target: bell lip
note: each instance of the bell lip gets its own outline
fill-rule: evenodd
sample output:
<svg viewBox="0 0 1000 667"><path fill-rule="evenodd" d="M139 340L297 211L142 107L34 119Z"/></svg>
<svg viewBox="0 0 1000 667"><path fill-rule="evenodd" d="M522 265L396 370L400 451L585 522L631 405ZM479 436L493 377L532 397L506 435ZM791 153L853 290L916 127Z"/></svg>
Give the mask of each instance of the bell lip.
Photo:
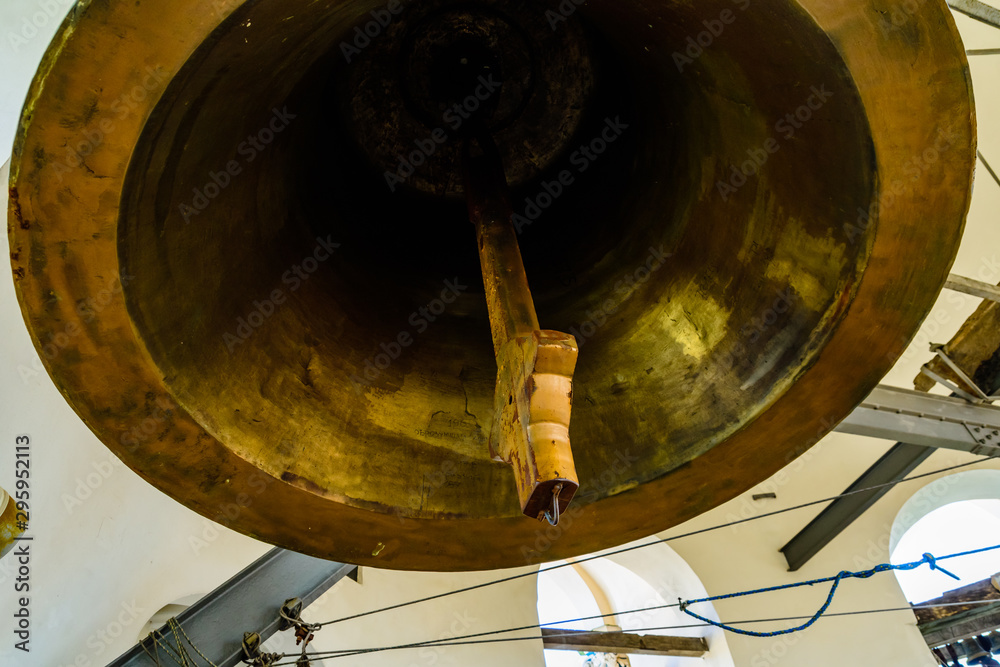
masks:
<svg viewBox="0 0 1000 667"><path fill-rule="evenodd" d="M825 435L863 399L902 354L934 303L954 260L970 203L976 151L974 104L968 63L954 19L942 0L932 0L907 19L922 39L887 39L872 2L829 3L824 0L802 0L798 3L826 30L852 74L869 116L876 155L879 201L905 176L904 163L925 148L929 129L949 128L960 147L929 166L923 182L939 185L933 192L911 192L879 212L878 230L868 265L847 314L813 364L799 379L794 392L781 396L756 421L680 470L597 503L570 508L574 531L560 531L558 538L539 543L536 523L522 518L448 521L409 519L330 503L304 489L266 475L222 446L179 407L157 407L156 398L169 400L170 394L131 325L122 295L103 278L74 276L75 256L60 257L59 243L76 239L90 259L105 266L117 265L114 232L118 204L104 195L124 183L130 151L157 99L151 94L97 147L92 166L56 176L42 171L87 122L60 129L58 118L85 106L86 95L65 81L90 74L109 84L89 101L108 104L135 82L133 65L160 67L172 77L216 24L220 5L212 0L178 0L165 7L150 3L110 6L86 5L71 12L48 49L29 92L17 134L11 167L8 227L17 296L32 339L54 383L83 421L137 474L187 506L248 535L321 557L393 569L451 571L528 565L596 551L670 528L744 492L749 478L765 480ZM186 441L222 463L194 486L182 476L152 476L173 455L174 442ZM81 295L80 282L86 282L82 296L111 291L97 327L79 326L70 334L75 311L52 294ZM123 40L107 27L117 24L154 26L143 39L124 39L137 52L127 66L109 67ZM711 498L676 498L667 493L671 487L702 488L712 485ZM45 336L64 331L72 343L50 355ZM103 387L111 399L103 407L87 402L92 387ZM184 31L171 32L166 17L191 17ZM885 268L909 260L915 266L906 273ZM231 18L242 3L235 0L221 9ZM57 197L70 187L80 199ZM230 507L236 506L236 518L223 518ZM67 91L82 99L59 99ZM928 233L924 220L938 224ZM113 349L115 360L99 355ZM153 434L143 429L153 419ZM250 502L236 503L242 493Z"/></svg>

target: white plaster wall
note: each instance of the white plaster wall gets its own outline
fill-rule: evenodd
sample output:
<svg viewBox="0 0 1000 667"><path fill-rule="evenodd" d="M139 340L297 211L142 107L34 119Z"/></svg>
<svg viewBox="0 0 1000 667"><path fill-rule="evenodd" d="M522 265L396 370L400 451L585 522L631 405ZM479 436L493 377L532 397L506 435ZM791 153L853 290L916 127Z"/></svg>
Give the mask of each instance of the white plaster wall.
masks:
<svg viewBox="0 0 1000 667"><path fill-rule="evenodd" d="M670 542L670 546L690 564L712 595L830 576L842 570L860 571L888 561L890 536L897 513L912 493L946 474L895 487L797 572L789 572L780 548L813 518L824 506L800 510L701 535ZM936 664L923 642L913 614L909 610L883 614L822 618L811 628L795 635L766 639L728 635L728 644L737 666L840 667L844 665L930 667ZM803 459L792 463L779 484L773 479L754 490L667 533L663 537L763 513L839 493L871 462L868 455L853 456L864 443L850 443L851 437L833 433ZM716 602L716 611L724 621L812 615L825 600L829 585L816 586ZM842 583L829 613L909 607L893 573L886 572L865 580L848 580ZM978 458L957 452L939 451L914 472L918 474ZM803 621L744 626L761 631L796 626ZM777 491L778 500L753 502L752 492ZM979 463L976 468L1000 469L1000 461ZM875 440L869 446L876 459L883 449Z"/></svg>
<svg viewBox="0 0 1000 667"><path fill-rule="evenodd" d="M145 621L162 606L191 594L205 594L267 550L267 546L226 530L217 531L196 554L190 537L205 537L206 520L157 491L124 466L92 434L66 403L43 370L19 313L9 262L0 262L0 445L0 487L14 488L14 437L27 433L31 438L31 512L29 526L31 561L31 654L25 655L13 648L11 611L15 605L13 558L0 559L0 665L14 667L99 666L131 647ZM6 233L0 242L4 258L9 253ZM7 190L2 188L0 208L6 212ZM0 180L7 181L7 166L0 170Z"/></svg>
<svg viewBox="0 0 1000 667"><path fill-rule="evenodd" d="M408 607L331 625L318 632L312 646L316 651L345 650L441 640L538 623L534 575L513 581ZM362 568L361 585L344 580L303 612L303 618L310 622L322 622L489 581L521 572L534 571L534 567L517 570L476 573L404 573L368 568ZM543 667L542 642L538 640L446 647L422 647L408 650L380 652L342 660L340 664L353 664L368 667L464 667L473 665L489 667ZM293 653L297 651L290 633L285 633L266 644L271 651ZM523 633L478 637L472 641L531 635Z"/></svg>

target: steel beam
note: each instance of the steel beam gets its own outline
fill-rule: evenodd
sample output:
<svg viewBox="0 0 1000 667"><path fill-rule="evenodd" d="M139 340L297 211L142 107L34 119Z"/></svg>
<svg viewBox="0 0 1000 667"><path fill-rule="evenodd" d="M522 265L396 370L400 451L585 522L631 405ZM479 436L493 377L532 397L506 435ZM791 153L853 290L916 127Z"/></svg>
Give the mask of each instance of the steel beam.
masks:
<svg viewBox="0 0 1000 667"><path fill-rule="evenodd" d="M949 0L948 4L953 9L969 17L992 26L996 28L1000 28L1000 10L997 9L978 0Z"/></svg>
<svg viewBox="0 0 1000 667"><path fill-rule="evenodd" d="M245 631L258 632L263 641L277 631L278 611L286 599L298 596L306 607L345 576L356 576L357 566L323 560L278 548L274 548L211 593L176 617L176 621L200 651L218 667L234 667L240 663L242 636ZM111 663L108 667L156 667L156 662L149 657L143 647L155 655L153 642L148 637ZM184 638L175 638L172 632L165 628L160 633L172 647L179 640L186 644ZM160 647L161 658L169 661Z"/></svg>
<svg viewBox="0 0 1000 667"><path fill-rule="evenodd" d="M846 489L845 493L900 480L909 474L940 447L989 456L1000 455L1000 408L984 404L974 404L956 397L948 397L880 385L837 427L835 431L898 441L891 449ZM888 487L836 499L782 548L791 572L797 570L892 488Z"/></svg>
<svg viewBox="0 0 1000 667"><path fill-rule="evenodd" d="M851 495L835 500L785 545L780 549L789 564L789 571L796 571L863 513L889 491L892 487L885 487L880 489ZM898 443L846 489L845 493L895 481L906 476L937 450L930 447Z"/></svg>
<svg viewBox="0 0 1000 667"><path fill-rule="evenodd" d="M887 439L909 444L937 448L947 448L989 456L1000 454L1000 407L982 404L972 404L962 399L879 385L835 430L840 432Z"/></svg>

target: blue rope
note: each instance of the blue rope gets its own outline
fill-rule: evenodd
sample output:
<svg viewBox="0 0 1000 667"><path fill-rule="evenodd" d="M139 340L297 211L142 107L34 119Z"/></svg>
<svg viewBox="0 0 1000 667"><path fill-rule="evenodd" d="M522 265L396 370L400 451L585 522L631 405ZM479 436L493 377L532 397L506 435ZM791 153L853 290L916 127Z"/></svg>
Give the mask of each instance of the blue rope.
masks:
<svg viewBox="0 0 1000 667"><path fill-rule="evenodd" d="M789 634L807 629L823 616L831 604L841 580L852 578L866 579L877 573L893 570L901 570L906 571L915 569L926 563L933 570L939 571L957 580L961 579L936 563L940 561L1000 549L1000 545L975 550L951 554L937 558L926 552L921 560L900 565L880 564L871 569L856 572L842 571L834 576L746 591L686 601L679 600L679 608L688 615L711 625L733 633L754 637L766 638ZM793 628L769 632L758 632L739 628L712 620L689 610L688 606L694 604L734 598L775 591L819 584L833 582L826 600L814 615L803 624Z"/></svg>

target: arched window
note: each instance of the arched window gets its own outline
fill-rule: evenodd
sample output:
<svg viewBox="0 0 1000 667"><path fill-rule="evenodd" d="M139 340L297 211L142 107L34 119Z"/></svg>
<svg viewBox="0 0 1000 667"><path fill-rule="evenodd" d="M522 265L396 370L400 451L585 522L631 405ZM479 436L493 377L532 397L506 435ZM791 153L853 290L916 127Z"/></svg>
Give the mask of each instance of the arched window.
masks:
<svg viewBox="0 0 1000 667"><path fill-rule="evenodd" d="M698 622L675 608L658 609L626 614L620 612L674 604L678 598L690 599L708 596L701 582L686 562L665 544L653 538L649 547L625 553L586 561L552 569L563 562L543 566L538 577L538 609L540 624L556 623L559 629L623 631L654 635L704 637L708 644L709 652L701 659L664 656L630 655L627 663L623 657L618 663L639 667L734 667L723 631L711 627L690 627ZM591 655L562 650L545 650L546 667L583 667L587 665L614 665L613 656ZM698 610L716 619L714 610L707 604ZM608 615L570 624L565 620Z"/></svg>
<svg viewBox="0 0 1000 667"><path fill-rule="evenodd" d="M890 537L891 563L898 564L919 561L926 552L937 557L994 546L1000 541L1000 470L973 470L942 477L923 487L902 506L894 522ZM994 551L946 560L939 565L961 578L957 581L941 572L923 566L911 571L895 571L901 589L912 605L944 597L946 602L953 603L992 594L989 582L1000 569L1000 556ZM954 624L944 615L917 610L918 624L941 664L970 664L966 651L982 651L998 640L996 633L979 645L974 635L985 635L994 628L990 622L961 622L963 612L958 609ZM980 664L982 657L973 655L971 664Z"/></svg>
<svg viewBox="0 0 1000 667"><path fill-rule="evenodd" d="M1000 543L1000 470L973 470L946 476L923 487L902 506L893 524L890 542L891 561L896 564L919 560L925 552L937 556L987 547ZM925 567L907 572L897 571L897 578L908 600L914 603L936 598L946 591L989 578L1000 569L1000 557L994 551L941 563L943 567L961 577L961 582Z"/></svg>

